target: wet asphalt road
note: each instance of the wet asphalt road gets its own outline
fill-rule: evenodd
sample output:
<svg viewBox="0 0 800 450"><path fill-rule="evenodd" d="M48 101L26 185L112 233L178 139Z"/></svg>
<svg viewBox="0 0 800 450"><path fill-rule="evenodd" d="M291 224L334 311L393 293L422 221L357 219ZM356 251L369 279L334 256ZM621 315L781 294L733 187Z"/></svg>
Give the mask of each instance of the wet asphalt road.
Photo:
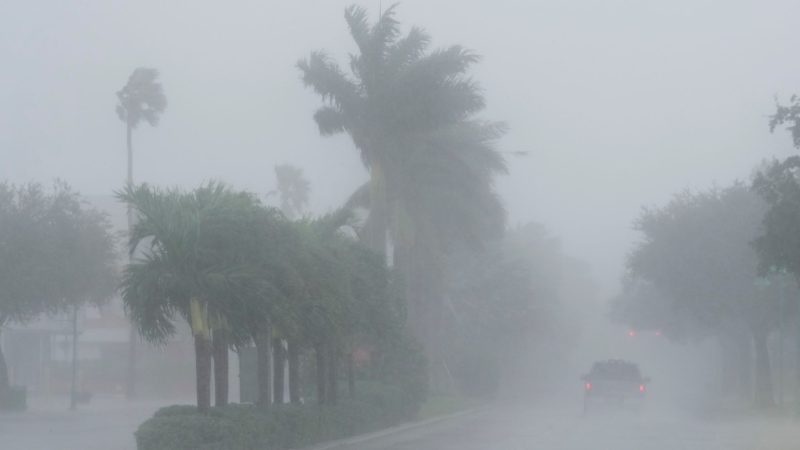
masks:
<svg viewBox="0 0 800 450"><path fill-rule="evenodd" d="M645 411L641 413L618 411L598 413L585 417L576 411L518 407L495 407L473 415L389 435L373 440L340 447L340 449L379 450L628 450L800 450L800 423L794 419L768 419L753 417L719 420L693 418L673 412Z"/></svg>
<svg viewBox="0 0 800 450"><path fill-rule="evenodd" d="M676 412L646 410L640 413L628 411L613 411L582 416L577 409L512 406L494 406L475 413L418 427L405 428L402 432L389 433L374 439L336 447L340 450L634 450L800 450L800 420L788 418L768 419L756 416L712 420L695 418ZM73 413L65 410L32 411L22 414L0 414L0 450L133 450L135 446L132 434L138 425L161 405L156 402L96 404Z"/></svg>

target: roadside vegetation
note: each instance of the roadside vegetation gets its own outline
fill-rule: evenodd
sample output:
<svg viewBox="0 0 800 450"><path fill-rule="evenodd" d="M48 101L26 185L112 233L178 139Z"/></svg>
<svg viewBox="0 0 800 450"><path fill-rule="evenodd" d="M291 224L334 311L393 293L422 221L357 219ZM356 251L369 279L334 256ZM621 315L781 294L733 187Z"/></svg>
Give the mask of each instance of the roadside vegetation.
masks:
<svg viewBox="0 0 800 450"><path fill-rule="evenodd" d="M505 153L499 150L506 124L484 118L486 100L472 73L480 55L459 45L433 48L431 35L417 26L403 30L392 5L371 22L366 9L351 5L343 15L356 50L343 65L325 51L313 51L296 64L300 82L321 102L312 118L321 136L346 135L363 163L368 180L335 209L323 215L308 212L312 186L299 166L274 165L277 187L265 194L240 190L220 180L192 188L137 184L133 177L133 133L143 122L155 127L168 102L157 69L138 67L118 94L117 115L126 128L127 178L115 198L127 207L128 232L123 241L113 236L107 216L88 206L67 184L0 185L0 326L28 323L43 315L74 313L85 304L100 305L118 293L132 325L126 385L130 399L136 392L138 340L159 347L189 329L193 345L195 405L166 406L141 425L135 435L139 450L284 449L295 448L473 408L557 372L581 332L575 299L592 295L587 268L564 254L556 237L537 222L510 226L495 184L508 171ZM756 168L752 179L705 190L679 192L663 205L644 209L633 226L642 238L630 252L621 293L611 302L610 318L635 330L651 330L679 343L716 339L722 356L720 395L736 397L764 409L776 405L770 341L778 330L793 329L799 343L800 254L800 155L768 162ZM229 398L230 353L254 353L255 393L251 402ZM792 97L788 106L778 105L769 128L787 125L795 146L800 149L800 98ZM0 348L0 407L22 404Z"/></svg>
<svg viewBox="0 0 800 450"><path fill-rule="evenodd" d="M712 188L705 191L687 191L677 194L664 206L644 209L634 226L643 236L628 257L628 274L623 283L622 293L612 302L611 317L638 330L656 331L675 341L682 342L716 339L722 356L722 367L717 395L761 408L772 408L783 403L774 386L774 367L783 368L783 343L787 334L796 338L800 347L799 313L797 299L800 295L797 282L800 271L800 188L797 169L800 165L800 156L791 156L782 161L767 161L755 168L750 183L736 182L729 186ZM772 131L785 123L796 148L800 148L800 99L794 95L789 106L778 105L768 125ZM795 367L795 377L800 380L800 366ZM769 344L773 338L779 340L776 346Z"/></svg>

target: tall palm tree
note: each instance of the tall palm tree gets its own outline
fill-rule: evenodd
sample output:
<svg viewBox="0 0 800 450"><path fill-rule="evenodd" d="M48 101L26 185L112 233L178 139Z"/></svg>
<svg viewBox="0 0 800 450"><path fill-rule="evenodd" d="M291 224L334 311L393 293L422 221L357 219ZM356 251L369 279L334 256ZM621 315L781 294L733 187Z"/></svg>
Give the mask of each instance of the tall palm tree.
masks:
<svg viewBox="0 0 800 450"><path fill-rule="evenodd" d="M154 127L158 124L159 118L167 106L167 101L161 84L158 80L158 70L151 68L139 67L133 71L124 87L116 93L118 100L116 111L118 117L126 124L127 166L126 185L133 185L133 162L132 131L143 121ZM136 362L136 342L137 338L135 328L131 327L129 339L129 351L128 372L126 384L126 395L131 399L135 394ZM132 215L130 207L127 212L129 233L132 228Z"/></svg>
<svg viewBox="0 0 800 450"><path fill-rule="evenodd" d="M116 112L120 120L126 124L126 137L128 161L127 170L127 183L131 184L133 180L133 163L132 132L143 121L154 127L158 125L159 119L168 104L161 84L158 80L159 73L156 69L141 67L134 70L124 87L117 92L118 101Z"/></svg>
<svg viewBox="0 0 800 450"><path fill-rule="evenodd" d="M493 188L494 177L506 171L505 161L494 148L496 140L504 134L504 124L479 120L476 116L486 105L479 87L468 75L468 70L480 59L476 54L457 45L429 52L430 36L415 26L405 36L401 35L394 6L385 11L373 26L368 23L366 10L352 5L345 10L345 18L359 52L350 59L351 74L346 73L323 52L317 51L298 63L303 82L321 96L324 104L313 116L323 136L348 133L370 175L369 182L354 194L351 204L361 203L370 209L362 236L373 250L384 253L389 238L394 248L394 263L405 273L412 329L429 351L436 340L437 318L441 311L443 255L457 245L471 245L502 232L505 218L503 207Z"/></svg>

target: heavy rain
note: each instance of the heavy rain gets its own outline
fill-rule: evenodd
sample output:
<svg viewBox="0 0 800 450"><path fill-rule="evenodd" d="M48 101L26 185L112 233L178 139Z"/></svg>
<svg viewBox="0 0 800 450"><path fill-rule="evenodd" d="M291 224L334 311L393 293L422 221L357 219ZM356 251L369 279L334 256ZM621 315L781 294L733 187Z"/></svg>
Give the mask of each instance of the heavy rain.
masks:
<svg viewBox="0 0 800 450"><path fill-rule="evenodd" d="M800 61L796 56L798 1L462 0L128 1L5 1L0 11L0 450L485 450L800 450Z"/></svg>

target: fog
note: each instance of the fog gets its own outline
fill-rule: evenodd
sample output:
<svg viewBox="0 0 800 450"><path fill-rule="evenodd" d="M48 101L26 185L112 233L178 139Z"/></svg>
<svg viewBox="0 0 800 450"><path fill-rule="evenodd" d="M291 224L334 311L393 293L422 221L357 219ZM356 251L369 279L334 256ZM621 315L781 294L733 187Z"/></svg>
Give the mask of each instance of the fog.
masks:
<svg viewBox="0 0 800 450"><path fill-rule="evenodd" d="M498 182L513 224L537 219L558 232L569 252L590 262L605 290L615 289L625 252L634 236L629 225L641 206L665 201L675 190L748 177L755 163L772 155L785 156L792 146L782 135L770 135L763 119L773 111L775 94L784 99L794 91L800 64L793 56L795 2L630 1L540 2L435 2L410 0L402 3L400 20L427 28L433 35L435 45L462 44L484 56L474 72L488 99L487 117L507 121L511 130L501 144L504 150L529 152L526 157L511 159L511 174ZM316 186L312 209L322 212L341 203L366 176L347 138L321 139L308 115L318 102L297 80L296 61L311 49L324 48L339 58L354 48L340 18L347 1L242 2L222 8L215 2L172 3L87 1L78 3L10 2L2 9L0 50L4 63L0 117L1 178L16 181L66 179L83 194L105 194L119 187L125 171L122 125L113 113L114 94L134 66L157 66L169 95L169 110L158 129L143 128L137 132L136 181L190 186L215 177L261 193L272 185L270 166L287 161L303 167ZM381 2L361 3L376 15Z"/></svg>
<svg viewBox="0 0 800 450"><path fill-rule="evenodd" d="M768 118L800 88L800 61L797 57L797 20L800 4L794 0L746 1L678 0L661 1L599 0L548 1L402 0L396 16L404 33L414 24L432 35L432 49L459 43L482 57L467 75L481 86L487 105L478 118L507 123L508 131L495 146L507 159L509 174L496 178L496 189L506 210L509 229L537 222L557 244L559 256L532 262L559 266L559 300L572 318L532 337L532 356L519 364L516 384L533 372L543 377L522 389L525 404L538 401L559 410L581 407L581 379L594 361L621 358L637 361L644 374L654 378L652 399L656 412L694 419L728 404L703 397L723 361L716 336L677 332L674 339L653 328L634 337L626 334L634 325L610 320L610 306L625 288L630 256L647 237L636 225L644 207L665 208L678 192L727 187L737 180L750 184L755 169L766 160L787 158L797 151L782 126L770 133ZM321 103L319 95L304 86L296 62L322 48L348 72L348 55L357 52L342 15L353 0L240 1L228 2L101 1L51 2L10 0L0 6L0 181L16 184L63 180L100 208L110 211L117 232L125 229L124 206L111 197L126 184L125 124L114 113L118 92L136 67L156 67L169 103L156 128L143 124L133 132L134 182L189 190L213 179L264 197L276 187L275 164L300 167L311 185L307 214L320 215L341 207L370 176L347 133L323 138L312 116ZM780 361L772 364L781 394L796 385L777 377L793 378L792 331L785 337L768 334L772 352L781 345ZM391 5L388 1L360 0L371 24ZM158 404L143 402L131 411L129 428L147 418ZM515 385L500 396L504 402L520 394ZM701 382L685 375L687 366L703 374ZM769 427L758 421L754 434L769 436ZM508 441L507 448L527 448L523 438ZM192 375L191 359L176 369ZM641 418L623 410L623 422ZM727 448L718 443L687 448ZM36 421L25 428L35 435Z"/></svg>

